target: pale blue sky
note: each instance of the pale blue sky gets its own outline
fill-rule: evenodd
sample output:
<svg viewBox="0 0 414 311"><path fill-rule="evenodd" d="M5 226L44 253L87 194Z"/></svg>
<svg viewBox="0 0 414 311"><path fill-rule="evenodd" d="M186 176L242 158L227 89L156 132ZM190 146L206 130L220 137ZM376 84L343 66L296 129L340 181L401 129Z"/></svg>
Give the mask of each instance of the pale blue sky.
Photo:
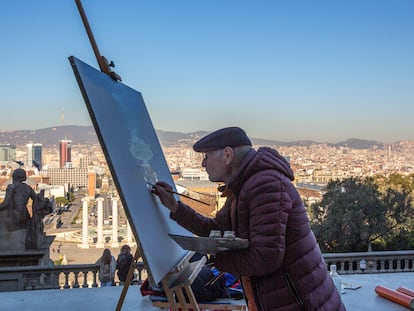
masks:
<svg viewBox="0 0 414 311"><path fill-rule="evenodd" d="M324 142L336 142L349 138L362 138L389 142L414 139L414 0L346 0L342 1L280 0L198 0L122 0L81 0L101 53L116 64L115 70L122 78L124 83L142 93L155 128L160 130L187 132L237 125L243 127L251 137L286 141L308 139ZM97 63L74 0L18 0L4 2L0 11L1 64L0 87L1 130L34 129L60 125L63 108L65 125L82 125L91 124L87 111L67 57L73 55L95 67Z"/></svg>

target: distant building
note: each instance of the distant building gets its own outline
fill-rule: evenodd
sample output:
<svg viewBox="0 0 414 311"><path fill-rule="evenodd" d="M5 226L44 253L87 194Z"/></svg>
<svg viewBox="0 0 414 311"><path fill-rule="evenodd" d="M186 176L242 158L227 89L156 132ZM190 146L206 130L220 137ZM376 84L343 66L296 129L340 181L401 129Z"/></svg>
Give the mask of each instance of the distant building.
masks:
<svg viewBox="0 0 414 311"><path fill-rule="evenodd" d="M104 191L108 191L109 189L109 180L108 176L104 175L101 179L101 190Z"/></svg>
<svg viewBox="0 0 414 311"><path fill-rule="evenodd" d="M60 157L60 168L68 168L72 167L71 154L71 140L61 140L59 145Z"/></svg>
<svg viewBox="0 0 414 311"><path fill-rule="evenodd" d="M42 145L43 144L30 142L26 144L26 151L27 149L26 156L26 166L28 167L32 167L33 165L33 160L41 165L42 165Z"/></svg>
<svg viewBox="0 0 414 311"><path fill-rule="evenodd" d="M92 198L94 198L96 193L96 173L93 169L89 169L88 172L88 196Z"/></svg>
<svg viewBox="0 0 414 311"><path fill-rule="evenodd" d="M41 165L43 165L42 158L42 144L36 143L35 143L33 147L33 160L40 164Z"/></svg>
<svg viewBox="0 0 414 311"><path fill-rule="evenodd" d="M0 163L3 164L7 164L8 162L15 161L16 159L16 145L6 144L0 144Z"/></svg>
<svg viewBox="0 0 414 311"><path fill-rule="evenodd" d="M49 168L47 171L47 175L49 176L51 185L63 185L68 184L72 185L76 188L80 187L86 189L88 186L88 170L79 168Z"/></svg>
<svg viewBox="0 0 414 311"><path fill-rule="evenodd" d="M90 164L91 160L90 157L82 155L80 155L79 163L79 167L85 169L87 169L89 164Z"/></svg>
<svg viewBox="0 0 414 311"><path fill-rule="evenodd" d="M196 180L208 180L208 175L204 169L196 168L183 168L181 171L181 178L185 179Z"/></svg>

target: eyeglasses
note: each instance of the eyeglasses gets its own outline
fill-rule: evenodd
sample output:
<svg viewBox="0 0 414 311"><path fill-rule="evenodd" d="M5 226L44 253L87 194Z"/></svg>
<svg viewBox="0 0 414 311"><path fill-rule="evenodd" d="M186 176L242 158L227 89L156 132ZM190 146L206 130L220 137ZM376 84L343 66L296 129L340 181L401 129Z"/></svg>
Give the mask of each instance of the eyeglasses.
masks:
<svg viewBox="0 0 414 311"><path fill-rule="evenodd" d="M209 150L211 151L202 152L202 158L203 156L202 160L205 161L207 161L208 157L208 153L210 153L218 150Z"/></svg>
<svg viewBox="0 0 414 311"><path fill-rule="evenodd" d="M206 162L208 158L208 154L214 152L221 150L223 149L214 149L216 150L211 150L204 152L202 152L202 161L205 163Z"/></svg>

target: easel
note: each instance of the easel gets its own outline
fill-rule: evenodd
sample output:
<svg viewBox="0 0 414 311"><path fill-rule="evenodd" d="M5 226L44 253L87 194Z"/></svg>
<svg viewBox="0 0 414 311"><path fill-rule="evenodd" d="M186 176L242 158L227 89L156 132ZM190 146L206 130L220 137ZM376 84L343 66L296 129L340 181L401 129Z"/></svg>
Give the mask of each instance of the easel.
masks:
<svg viewBox="0 0 414 311"><path fill-rule="evenodd" d="M158 269L154 269L154 274L148 269L150 261L146 260L143 250L140 243L137 238L138 247L133 261L129 269L124 287L116 309L120 311L127 291L132 279L136 261L141 251L142 256L152 284L162 284L163 288L168 300L167 305L174 311L181 309L189 311L190 307L193 311L200 311L200 306L198 305L191 287L192 284L198 275L205 263L205 259L196 262L190 263L190 253L192 257L192 252L184 252L181 248L175 257L166 257L174 261L166 260L164 265L157 264ZM99 138L107 159L111 159L105 144L110 141L112 147L120 144L115 144L113 139L105 140L102 134L101 129L98 123L107 123L106 115L107 111L116 111L118 105L123 106L128 103L137 101L137 104L143 105L144 104L139 93L128 88L127 93L131 96L128 101L122 101L112 98L108 100L109 106L99 105L100 101L94 100L91 101L88 95L95 92L96 85L91 82L99 78L105 88L99 90L105 90L114 86L124 90L127 88L121 83L116 83L122 79L109 68L114 66L108 63L105 57L101 56L81 4L80 0L75 0L90 40L101 71L102 72L109 75L114 81L108 78L102 79L101 73L94 68L78 60L73 56L69 58L80 87ZM146 133L152 140L156 139L156 135L146 111L144 111L142 120L145 125L150 131ZM161 166L165 164L165 160L155 156L156 163L160 164ZM169 237L160 236L159 242L163 243ZM115 156L115 164L120 165L120 158ZM116 177L115 180L120 190L122 184ZM163 173L169 174L166 164ZM155 149L160 149L158 144L154 144ZM125 175L132 180L135 176ZM128 119L124 114L120 114L124 119ZM129 128L124 129L128 135ZM112 168L113 163L109 162L111 170ZM135 111L143 112L135 107ZM155 230L148 231L158 234ZM121 192L121 199L125 199ZM157 275L156 282L153 275ZM129 180L124 178L122 181ZM135 220L134 217L129 217ZM139 216L135 214L132 216Z"/></svg>
<svg viewBox="0 0 414 311"><path fill-rule="evenodd" d="M244 303L240 304L234 304L224 300L220 301L204 303L198 303L196 300L191 286L205 264L207 259L204 255L199 261L191 262L188 261L195 252L190 251L187 256L182 261L174 270L167 274L161 282L168 301L153 301L153 306L161 308L169 308L173 311L186 310L199 311L202 309L229 310L242 310L247 311L247 307ZM184 293L185 293L189 301L187 303Z"/></svg>
<svg viewBox="0 0 414 311"><path fill-rule="evenodd" d="M116 311L120 311L122 307L122 305L125 299L126 294L133 277L133 275L135 268L135 264L136 262L139 258L139 248L137 247L135 254L128 271L127 277L126 277L122 292L117 304Z"/></svg>
<svg viewBox="0 0 414 311"><path fill-rule="evenodd" d="M172 311L179 311L179 307L186 311L190 311L190 307L194 311L200 311L200 308L196 300L193 292L191 286L197 276L200 272L206 261L205 257L198 261L189 263L189 258L194 254L190 252L177 267L167 274L161 282L165 293L169 302L153 302L153 305L157 307L164 308L170 307ZM116 311L120 311L128 289L133 277L133 272L135 268L135 263L139 255L139 250L137 249L134 258L129 269L121 295L116 308ZM185 294L188 298L189 302L186 301Z"/></svg>
<svg viewBox="0 0 414 311"><path fill-rule="evenodd" d="M202 267L205 263L206 259L191 263L189 263L189 258L188 254L182 264L180 264L162 280L163 289L168 297L169 304L174 311L178 311L176 299L177 297L178 302L184 310L188 311L188 305L185 299L184 292L190 300L190 305L193 311L200 311L191 288L192 283L200 272ZM75 0L78 9L91 44L101 72L106 73L116 81L121 81L121 77L113 71L109 68L114 66L113 62L108 63L107 59L100 54L99 50L80 0ZM120 311L129 286L132 280L135 267L135 263L138 259L140 253L138 245L133 261L131 263L120 298L117 305L116 310Z"/></svg>
<svg viewBox="0 0 414 311"><path fill-rule="evenodd" d="M200 311L200 310L191 287L192 284L200 272L206 261L205 257L198 261L192 262L190 264L188 256L186 257L181 264L177 266L174 270L167 274L161 282L165 293L167 297L169 307L174 311L179 311L178 306L181 306L182 310L188 311L190 307L194 311ZM184 292L188 298L189 302L187 303Z"/></svg>
<svg viewBox="0 0 414 311"><path fill-rule="evenodd" d="M194 262L189 262L189 256L183 259L182 264L178 265L174 270L167 274L161 282L168 301L153 301L153 306L161 308L169 308L173 311L185 310L200 311L201 309L232 310L243 310L247 311L247 306L244 304L236 304L228 303L228 301L220 301L205 303L198 303L196 300L191 286L205 264L206 262L206 257ZM190 258L195 252L189 252ZM186 295L188 299L188 303L186 299Z"/></svg>
<svg viewBox="0 0 414 311"><path fill-rule="evenodd" d="M80 0L75 0L78 9L81 17L89 39L100 69L103 72L107 74L117 81L121 81L121 78L118 74L111 70L111 67L115 67L113 62L108 63L108 60L104 56L100 54L97 44L95 40L90 26L84 10ZM129 286L132 280L136 262L139 258L139 247L137 247L134 257L129 268L128 272L122 292L116 308L117 311L120 311L126 295Z"/></svg>
<svg viewBox="0 0 414 311"><path fill-rule="evenodd" d="M102 55L100 53L92 32L88 21L82 5L80 0L75 0L77 6L80 14L92 47L99 66L101 71L111 76L114 80L119 81L121 81L121 77L113 71L112 71L110 67L115 67L114 63L111 61L109 64L107 59Z"/></svg>

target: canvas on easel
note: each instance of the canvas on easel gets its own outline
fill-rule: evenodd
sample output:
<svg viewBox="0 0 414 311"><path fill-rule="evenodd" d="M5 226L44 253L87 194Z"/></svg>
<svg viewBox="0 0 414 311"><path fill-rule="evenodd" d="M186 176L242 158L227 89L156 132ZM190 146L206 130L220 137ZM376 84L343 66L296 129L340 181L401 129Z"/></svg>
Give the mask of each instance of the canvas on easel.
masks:
<svg viewBox="0 0 414 311"><path fill-rule="evenodd" d="M136 240L138 248L148 273L149 282L153 285L162 285L168 300L159 307L167 306L174 311L181 309L199 311L200 306L195 299L191 286L204 264L204 261L189 263L190 258L193 252L183 249L169 236L173 233L182 236L193 236L190 232L170 219L168 209L163 206L158 197L151 193L151 186L159 180L165 181L174 187L175 186L154 128L142 97L141 93L123 84L106 73L101 72L72 56L69 58L99 140ZM222 310L245 310L245 305L226 304ZM125 286L116 309L120 311L127 287ZM128 274L128 283L132 278L131 268ZM189 298L187 302L185 295Z"/></svg>
<svg viewBox="0 0 414 311"><path fill-rule="evenodd" d="M188 255L188 251L184 250L167 235L172 232L184 235L192 234L169 218L169 210L164 207L156 196L151 193L151 185L160 180L165 181L174 186L173 180L141 93L112 78L108 75L71 56L69 60L71 64L108 164L130 224L146 266L150 282L155 286Z"/></svg>
<svg viewBox="0 0 414 311"><path fill-rule="evenodd" d="M112 64L100 53L80 0L75 0L101 71L97 70L72 56L69 58L99 140L137 243L136 261L140 252L152 286L161 285L168 299L168 305L171 310L178 311L180 305L183 310L199 311L200 307L195 299L191 286L204 264L203 259L190 264L192 253L181 248L166 236L171 232L187 235L191 233L169 219L169 212L151 192L153 185L159 180L165 181L175 187L156 134L141 94L121 83L121 77L111 69ZM120 311L131 279L134 265L132 261L116 310ZM186 302L185 293L190 301Z"/></svg>

